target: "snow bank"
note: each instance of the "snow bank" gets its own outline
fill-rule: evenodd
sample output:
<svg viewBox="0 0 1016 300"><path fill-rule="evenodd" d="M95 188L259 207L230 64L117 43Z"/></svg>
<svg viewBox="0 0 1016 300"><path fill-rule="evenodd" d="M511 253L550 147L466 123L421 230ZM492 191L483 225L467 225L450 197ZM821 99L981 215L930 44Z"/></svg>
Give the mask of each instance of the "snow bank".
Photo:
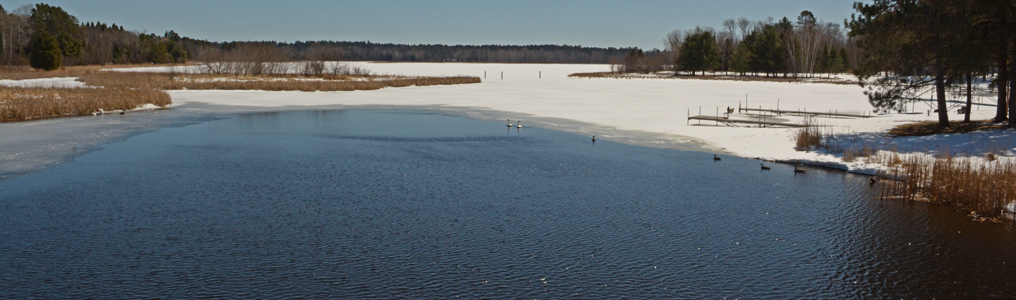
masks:
<svg viewBox="0 0 1016 300"><path fill-rule="evenodd" d="M43 78L37 79L15 80L0 80L0 86L12 87L35 88L77 88L85 86L85 83L77 81L77 77L59 77L57 78Z"/></svg>
<svg viewBox="0 0 1016 300"><path fill-rule="evenodd" d="M432 63L371 63L359 62L352 65L365 68L375 73L414 76L477 76L484 80L478 84L398 88L370 91L334 92L194 91L170 91L175 105L198 103L232 106L263 107L326 106L330 105L419 107L440 106L464 109L505 112L500 118L520 119L525 123L557 128L553 121L561 119L596 125L574 131L620 141L626 137L605 135L595 130L609 128L623 131L656 133L676 141L700 141L710 150L746 157L778 161L806 163L865 173L874 172L878 168L858 162L843 162L841 153L818 151L803 152L793 149L794 129L715 126L712 122L687 121L687 115L718 115L728 107L745 106L755 108L833 112L859 114L870 113L871 107L858 85L679 79L650 79L568 78L571 73L609 71L609 65ZM933 104L923 103L909 108L919 113L878 115L873 118L840 119L818 118L817 122L834 135L840 148L862 145L889 144L902 151L932 152L947 148L951 151L970 150L971 154L979 149L999 150L1009 155L1016 151L1013 131L1000 131L890 139L881 134L903 122L936 120L937 116L927 114ZM994 116L994 107L974 106L973 119L987 119ZM779 116L787 122L802 123L801 117ZM949 114L953 120L962 118L952 110ZM159 68L140 68L136 70L155 71ZM752 114L734 117L755 118Z"/></svg>

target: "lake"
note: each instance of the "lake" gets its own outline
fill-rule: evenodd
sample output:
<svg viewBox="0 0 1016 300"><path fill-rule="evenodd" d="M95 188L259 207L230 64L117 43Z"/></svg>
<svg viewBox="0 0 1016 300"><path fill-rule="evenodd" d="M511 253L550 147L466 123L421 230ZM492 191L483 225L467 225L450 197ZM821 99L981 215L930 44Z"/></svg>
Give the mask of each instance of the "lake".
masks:
<svg viewBox="0 0 1016 300"><path fill-rule="evenodd" d="M792 166L766 163L773 170L761 171L758 161L726 156L715 162L710 153L641 147L540 128L509 128L503 124L426 111L324 110L243 113L155 129L103 145L60 165L0 180L0 298L487 298L590 299L617 298L1009 298L1016 293L1016 232L1011 224L977 223L950 207L911 202L877 200L879 190L863 176L817 169L794 175Z"/></svg>

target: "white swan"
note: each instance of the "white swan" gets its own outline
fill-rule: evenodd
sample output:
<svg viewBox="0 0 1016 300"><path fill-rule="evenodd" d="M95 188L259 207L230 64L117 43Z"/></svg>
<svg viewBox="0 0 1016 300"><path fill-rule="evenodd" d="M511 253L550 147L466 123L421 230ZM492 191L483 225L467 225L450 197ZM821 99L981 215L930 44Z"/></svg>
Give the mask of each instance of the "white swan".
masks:
<svg viewBox="0 0 1016 300"><path fill-rule="evenodd" d="M522 128L521 124L519 123L522 121L517 121L517 128Z"/></svg>
<svg viewBox="0 0 1016 300"><path fill-rule="evenodd" d="M512 127L514 126L510 123L510 119L508 119L507 127Z"/></svg>

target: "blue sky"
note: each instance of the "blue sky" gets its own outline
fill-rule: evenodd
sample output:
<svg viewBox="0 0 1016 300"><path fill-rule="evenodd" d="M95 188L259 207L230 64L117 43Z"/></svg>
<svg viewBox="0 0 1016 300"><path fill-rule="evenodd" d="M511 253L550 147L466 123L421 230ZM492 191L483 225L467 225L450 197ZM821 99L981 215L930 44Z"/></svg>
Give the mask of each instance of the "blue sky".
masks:
<svg viewBox="0 0 1016 300"><path fill-rule="evenodd" d="M310 40L333 40L415 44L561 44L603 47L621 47L662 48L666 34L676 29L688 29L698 25L720 28L724 19L743 17L753 20L788 17L793 20L803 10L811 10L819 20L841 24L852 12L852 0L784 0L777 1L737 0L664 1L659 0L602 1L598 0L568 1L488 1L484 0L462 1L457 0L323 1L300 0L280 1L252 0L172 0L150 1L106 0L52 0L42 2L62 7L83 22L96 21L121 25L130 30L145 30L159 34L171 29L185 36L216 41L249 40L303 41ZM39 1L22 1L0 0L0 5L9 10Z"/></svg>

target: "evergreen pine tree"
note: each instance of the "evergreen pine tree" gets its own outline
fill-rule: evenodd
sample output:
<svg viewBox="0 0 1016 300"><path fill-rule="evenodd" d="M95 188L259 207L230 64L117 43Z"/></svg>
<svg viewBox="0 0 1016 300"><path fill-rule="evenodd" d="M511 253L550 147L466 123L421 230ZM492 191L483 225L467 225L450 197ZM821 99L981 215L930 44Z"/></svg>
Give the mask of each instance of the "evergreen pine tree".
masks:
<svg viewBox="0 0 1016 300"><path fill-rule="evenodd" d="M61 67L63 55L58 42L52 35L45 31L41 31L34 36L31 41L30 64L33 68L47 70L55 70Z"/></svg>

